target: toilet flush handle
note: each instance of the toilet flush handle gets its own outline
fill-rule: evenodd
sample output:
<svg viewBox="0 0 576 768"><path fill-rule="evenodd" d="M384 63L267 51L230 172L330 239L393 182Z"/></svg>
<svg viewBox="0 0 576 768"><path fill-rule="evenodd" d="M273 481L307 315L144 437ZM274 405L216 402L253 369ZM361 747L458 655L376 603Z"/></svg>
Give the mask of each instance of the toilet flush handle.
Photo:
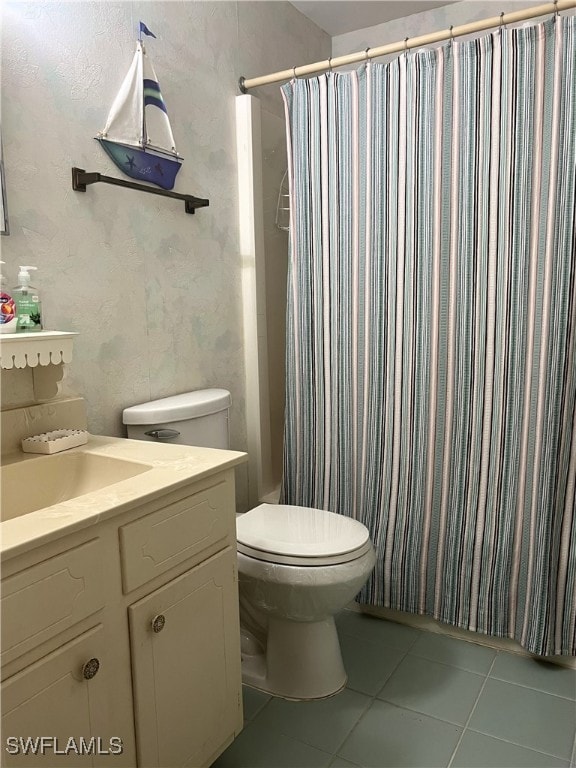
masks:
<svg viewBox="0 0 576 768"><path fill-rule="evenodd" d="M176 430L170 429L158 429L144 432L145 436L150 436L158 440L169 440L177 438L180 434L180 432Z"/></svg>

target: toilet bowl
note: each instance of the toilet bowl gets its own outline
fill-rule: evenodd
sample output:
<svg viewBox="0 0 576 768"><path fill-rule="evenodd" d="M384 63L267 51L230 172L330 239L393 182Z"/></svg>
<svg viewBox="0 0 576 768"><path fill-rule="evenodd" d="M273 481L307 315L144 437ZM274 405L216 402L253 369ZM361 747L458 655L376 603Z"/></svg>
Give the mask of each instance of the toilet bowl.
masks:
<svg viewBox="0 0 576 768"><path fill-rule="evenodd" d="M238 562L242 643L242 674L244 683L273 695L295 699L312 699L330 696L342 689L347 679L342 659L334 616L352 600L365 583L375 564L375 554L366 527L358 521L323 510L296 506L263 504L237 517Z"/></svg>

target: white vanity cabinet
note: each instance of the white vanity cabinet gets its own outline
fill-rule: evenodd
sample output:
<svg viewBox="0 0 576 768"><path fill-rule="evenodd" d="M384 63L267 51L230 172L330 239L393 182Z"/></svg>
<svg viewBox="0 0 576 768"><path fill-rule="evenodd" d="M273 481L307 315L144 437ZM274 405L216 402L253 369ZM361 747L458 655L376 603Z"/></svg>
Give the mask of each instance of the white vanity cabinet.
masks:
<svg viewBox="0 0 576 768"><path fill-rule="evenodd" d="M130 752L125 749L122 755L106 758L105 750L114 752L114 742L110 740L117 734L118 725L112 721L110 697L114 695L115 681L111 650L105 639L103 625L97 625L13 676L3 683L2 696L3 752L2 765L34 766L38 765L60 768L64 765L132 765ZM100 755L97 759L89 755L79 756L75 751L81 736L88 740L92 734L101 737ZM30 736L29 754L12 754L8 751L22 751L27 749L14 743L15 738L26 740ZM49 735L56 738L56 743L42 744L37 737ZM68 743L70 736L75 736L75 744L72 748ZM67 756L59 753L74 750ZM33 752L44 752L42 756Z"/></svg>
<svg viewBox="0 0 576 768"><path fill-rule="evenodd" d="M0 605L2 623L1 764L7 766L110 766L174 768L209 766L242 729L242 713L235 526L234 469L227 468L186 484L127 511L2 562L2 591ZM55 745L43 749L44 754L9 754L15 739L53 736ZM76 745L92 741L92 754L63 753L72 736ZM117 741L122 740L122 752L117 754Z"/></svg>
<svg viewBox="0 0 576 768"><path fill-rule="evenodd" d="M236 572L236 551L228 547L225 552L216 555L131 606L129 611L139 766L204 766L216 757L222 744L240 727L241 705L238 681L239 673L237 607L235 596Z"/></svg>
<svg viewBox="0 0 576 768"><path fill-rule="evenodd" d="M143 767L188 766L192 768L209 765L242 727L242 716L234 492L233 475L231 471L205 479L196 484L191 494L119 528L124 590L130 594L146 594L128 607L131 650L138 765ZM151 591L148 585L153 584L176 565L188 568L181 575Z"/></svg>
<svg viewBox="0 0 576 768"><path fill-rule="evenodd" d="M114 608L113 586L119 574L117 553L113 551L112 526L107 530L99 529L71 536L3 562L0 604L2 677L1 692L1 765L6 766L121 766L135 768L135 755L128 643L122 630L118 608ZM122 739L122 751L118 755L109 749L112 737ZM76 754L83 749L81 738L87 743L86 751L99 754ZM40 737L49 737L49 741L40 742ZM90 747L92 737L99 740Z"/></svg>

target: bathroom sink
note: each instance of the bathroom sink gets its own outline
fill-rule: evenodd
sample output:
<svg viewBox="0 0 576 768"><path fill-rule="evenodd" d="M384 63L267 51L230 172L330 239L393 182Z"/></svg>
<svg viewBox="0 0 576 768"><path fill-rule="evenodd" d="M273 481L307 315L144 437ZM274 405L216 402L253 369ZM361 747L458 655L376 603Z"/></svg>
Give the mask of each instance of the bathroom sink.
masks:
<svg viewBox="0 0 576 768"><path fill-rule="evenodd" d="M151 466L144 463L79 451L77 452L35 457L2 466L1 471L1 522L8 520L76 498L95 491L101 490L150 470Z"/></svg>

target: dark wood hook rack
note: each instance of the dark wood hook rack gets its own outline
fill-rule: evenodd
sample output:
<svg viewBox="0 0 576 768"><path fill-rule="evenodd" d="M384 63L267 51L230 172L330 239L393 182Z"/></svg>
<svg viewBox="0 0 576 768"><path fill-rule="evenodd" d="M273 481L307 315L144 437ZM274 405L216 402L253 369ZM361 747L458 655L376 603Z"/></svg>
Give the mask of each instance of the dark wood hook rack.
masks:
<svg viewBox="0 0 576 768"><path fill-rule="evenodd" d="M194 214L196 209L209 206L209 200L195 197L191 195L182 194L141 184L103 175L98 172L87 172L83 169L72 166L72 190L85 192L88 185L100 182L137 190L152 194L171 198L184 201L185 205L185 212L189 214Z"/></svg>

